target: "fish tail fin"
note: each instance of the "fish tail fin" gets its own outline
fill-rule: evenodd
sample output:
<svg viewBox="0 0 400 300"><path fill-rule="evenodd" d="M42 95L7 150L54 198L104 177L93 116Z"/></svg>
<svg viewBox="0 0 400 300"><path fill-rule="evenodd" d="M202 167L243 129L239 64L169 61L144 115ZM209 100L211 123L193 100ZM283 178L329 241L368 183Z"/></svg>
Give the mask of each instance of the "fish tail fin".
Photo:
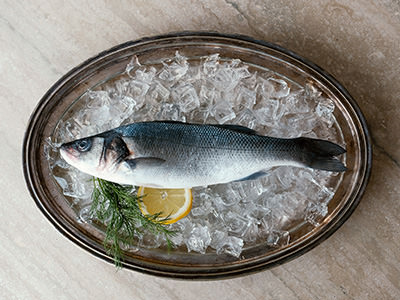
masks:
<svg viewBox="0 0 400 300"><path fill-rule="evenodd" d="M334 156L343 154L347 151L340 146L334 143L328 141L316 139L306 138L297 138L296 140L299 144L302 149L303 154L300 159L302 163L306 166L311 168L335 172L343 172L347 170L346 166Z"/></svg>

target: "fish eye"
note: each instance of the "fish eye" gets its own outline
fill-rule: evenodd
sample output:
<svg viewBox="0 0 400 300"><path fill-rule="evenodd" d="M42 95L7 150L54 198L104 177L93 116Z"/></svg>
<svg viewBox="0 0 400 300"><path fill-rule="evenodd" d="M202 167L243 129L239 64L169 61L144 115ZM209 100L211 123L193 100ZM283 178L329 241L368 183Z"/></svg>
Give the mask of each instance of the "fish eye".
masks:
<svg viewBox="0 0 400 300"><path fill-rule="evenodd" d="M88 139L85 139L78 141L76 145L77 146L77 150L81 151L79 152L84 152L90 150L91 146L91 141Z"/></svg>

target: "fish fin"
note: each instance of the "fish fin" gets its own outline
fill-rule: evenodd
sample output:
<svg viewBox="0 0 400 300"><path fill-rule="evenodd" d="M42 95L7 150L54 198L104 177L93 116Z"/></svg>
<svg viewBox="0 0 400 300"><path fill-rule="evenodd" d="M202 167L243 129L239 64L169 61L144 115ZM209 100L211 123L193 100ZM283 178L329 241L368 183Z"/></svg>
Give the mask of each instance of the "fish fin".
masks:
<svg viewBox="0 0 400 300"><path fill-rule="evenodd" d="M340 155L346 152L346 150L340 146L334 143L328 141L316 139L304 138L296 138L297 142L299 143L305 154L302 162L308 167L329 171L336 172L343 172L347 170L346 166L342 162L332 156Z"/></svg>
<svg viewBox="0 0 400 300"><path fill-rule="evenodd" d="M223 124L209 124L207 125L212 126L230 130L238 132L252 135L256 135L257 133L256 131L247 127L239 125ZM195 125L202 125L204 124L185 123L186 122L168 120L164 121L159 120L157 121L153 121L151 122L157 123L161 123L178 124L182 124L186 125L190 124Z"/></svg>
<svg viewBox="0 0 400 300"><path fill-rule="evenodd" d="M266 175L267 173L263 171L259 171L259 172L254 173L248 176L235 181L236 182L244 181L249 180L254 180Z"/></svg>
<svg viewBox="0 0 400 300"><path fill-rule="evenodd" d="M138 165L141 165L145 167L158 166L163 164L164 162L165 164L165 160L160 158L154 157L137 157L139 158L129 159L130 158L124 160L129 166L131 169L135 169Z"/></svg>
<svg viewBox="0 0 400 300"><path fill-rule="evenodd" d="M252 135L256 135L257 133L256 131L247 127L239 125L223 124L221 125L209 125L212 126L217 127L234 131L241 133L249 134Z"/></svg>
<svg viewBox="0 0 400 300"><path fill-rule="evenodd" d="M347 171L347 167L341 162L338 159L330 157L317 157L312 160L312 161L308 166L312 168L317 169L335 172L342 172Z"/></svg>
<svg viewBox="0 0 400 300"><path fill-rule="evenodd" d="M179 124L189 124L191 123L180 122L182 121L166 120L156 120L149 122L152 123L164 123Z"/></svg>
<svg viewBox="0 0 400 300"><path fill-rule="evenodd" d="M342 154L346 152L346 150L340 146L332 142L324 140L301 137L296 139L296 141L309 151L322 155L327 156L336 156Z"/></svg>

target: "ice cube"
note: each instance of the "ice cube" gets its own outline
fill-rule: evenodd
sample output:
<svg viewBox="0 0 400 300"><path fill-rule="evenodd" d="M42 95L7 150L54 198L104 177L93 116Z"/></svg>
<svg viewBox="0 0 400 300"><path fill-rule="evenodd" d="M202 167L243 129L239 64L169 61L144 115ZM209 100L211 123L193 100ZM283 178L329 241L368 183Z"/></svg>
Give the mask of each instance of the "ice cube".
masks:
<svg viewBox="0 0 400 300"><path fill-rule="evenodd" d="M238 77L239 81L239 82L243 79L247 78L251 76L251 73L249 71L247 66L244 66L240 67L235 70L236 72L236 76Z"/></svg>
<svg viewBox="0 0 400 300"><path fill-rule="evenodd" d="M315 101L309 98L306 91L304 89L300 89L289 94L286 98L282 99L284 101L285 107L285 113L290 114L295 114L299 113L303 114L312 112L315 106Z"/></svg>
<svg viewBox="0 0 400 300"><path fill-rule="evenodd" d="M210 110L206 109L197 109L192 111L188 119L188 121L196 123L201 123L206 124L209 119L210 114Z"/></svg>
<svg viewBox="0 0 400 300"><path fill-rule="evenodd" d="M181 56L177 51L175 55L175 56L171 63L168 63L172 60L168 60L165 62L163 62L163 68L159 75L158 75L160 79L161 79L168 82L176 82L180 79L185 75L189 68L186 57Z"/></svg>
<svg viewBox="0 0 400 300"><path fill-rule="evenodd" d="M115 96L117 97L121 97L125 96L128 92L129 86L129 81L127 80L120 80L115 83Z"/></svg>
<svg viewBox="0 0 400 300"><path fill-rule="evenodd" d="M248 215L253 218L257 220L261 220L268 215L271 214L271 210L269 208L265 207L262 205L256 204L258 205L254 205L254 208L250 210L249 211Z"/></svg>
<svg viewBox="0 0 400 300"><path fill-rule="evenodd" d="M297 186L304 185L304 194L312 196L312 198L320 202L326 203L330 201L334 194L334 192L325 185L328 184L323 182L323 176L316 176L315 172L306 170L300 170L298 180L295 182ZM317 178L322 181L321 183L316 180Z"/></svg>
<svg viewBox="0 0 400 300"><path fill-rule="evenodd" d="M159 248L164 241L164 237L161 235L154 235L153 233L146 231L144 231L142 235L139 238L139 246L146 248Z"/></svg>
<svg viewBox="0 0 400 300"><path fill-rule="evenodd" d="M247 180L235 182L230 183L227 191L232 190L232 195L235 195L236 198L239 199L241 204L246 205L250 202L253 202L268 189L263 185L265 185L264 181L264 177L260 177L262 178L251 180ZM269 186L269 183L266 184ZM220 194L223 195L223 193Z"/></svg>
<svg viewBox="0 0 400 300"><path fill-rule="evenodd" d="M309 203L306 208L305 212L305 216L304 219L311 224L315 226L319 226L319 225L323 220L323 219L328 213L328 208L326 204L322 203Z"/></svg>
<svg viewBox="0 0 400 300"><path fill-rule="evenodd" d="M213 230L215 231L211 231L211 238L210 247L217 249L221 247L226 241L226 240L228 237L228 233L225 231L217 230Z"/></svg>
<svg viewBox="0 0 400 300"><path fill-rule="evenodd" d="M219 67L214 73L212 77L209 78L209 80L218 90L227 92L231 91L238 85L241 80L250 76L247 66L240 66L240 60L233 60L220 65Z"/></svg>
<svg viewBox="0 0 400 300"><path fill-rule="evenodd" d="M110 104L110 98L109 93L108 91L100 90L88 90L86 94L86 108L97 109Z"/></svg>
<svg viewBox="0 0 400 300"><path fill-rule="evenodd" d="M78 222L83 223L89 223L93 217L91 213L91 204L84 206L80 209L79 216L77 220Z"/></svg>
<svg viewBox="0 0 400 300"><path fill-rule="evenodd" d="M90 198L93 190L92 180L92 176L89 175L74 169L75 170L68 173L70 177L69 183L70 181L70 183L67 189L64 189L64 195L75 198L82 199L86 199Z"/></svg>
<svg viewBox="0 0 400 300"><path fill-rule="evenodd" d="M253 107L256 103L256 95L257 95L255 91L242 86L238 90L236 99L235 104L235 108L238 112L239 111L246 109L251 111Z"/></svg>
<svg viewBox="0 0 400 300"><path fill-rule="evenodd" d="M53 161L51 165L53 172L54 170L54 169L58 168L58 167L62 169L70 169L70 165L63 159L61 157L57 157L55 160L53 156L54 161Z"/></svg>
<svg viewBox="0 0 400 300"><path fill-rule="evenodd" d="M125 71L130 77L134 77L131 74L131 72L141 67L142 66L139 61L138 57L136 55L132 57L130 61L127 65L125 69Z"/></svg>
<svg viewBox="0 0 400 300"><path fill-rule="evenodd" d="M226 206L223 198L217 193L215 193L214 195L213 193L212 201L213 207L220 213L226 210L227 208L227 206Z"/></svg>
<svg viewBox="0 0 400 300"><path fill-rule="evenodd" d="M161 105L160 111L157 113L156 118L158 120L167 120L180 121L184 122L185 121L185 117L181 115L181 113L178 105L175 104L163 103Z"/></svg>
<svg viewBox="0 0 400 300"><path fill-rule="evenodd" d="M245 230L242 234L241 236L244 241L250 243L255 243L258 237L258 224L254 222L249 222Z"/></svg>
<svg viewBox="0 0 400 300"><path fill-rule="evenodd" d="M129 93L134 100L139 99L144 97L148 91L150 87L151 86L147 83L142 81L136 80L131 80L130 82L129 89Z"/></svg>
<svg viewBox="0 0 400 300"><path fill-rule="evenodd" d="M294 115L290 118L288 118L287 122L287 126L292 129L291 134L290 132L288 133L289 137L292 137L303 136L307 133L311 132L315 127L317 124L317 120L310 114L296 114L298 115Z"/></svg>
<svg viewBox="0 0 400 300"><path fill-rule="evenodd" d="M204 216L208 215L211 211L212 207L212 197L210 193L207 189L204 189L204 190L197 191L199 190L194 190L193 196L196 200L193 204L192 211L191 209L191 214L196 217L200 216Z"/></svg>
<svg viewBox="0 0 400 300"><path fill-rule="evenodd" d="M74 168L67 166L68 173L64 177L58 176L54 176L55 179L60 186L62 190L64 195L70 197L77 199L76 201L80 200L89 199L93 190L93 186L88 182L91 182L91 176L81 172Z"/></svg>
<svg viewBox="0 0 400 300"><path fill-rule="evenodd" d="M249 221L247 219L240 215L234 212L230 211L224 216L224 220L229 232L238 236L241 236L245 230Z"/></svg>
<svg viewBox="0 0 400 300"><path fill-rule="evenodd" d="M65 191L69 192L69 188L70 188L68 183L66 179L62 177L54 176L55 179L63 191Z"/></svg>
<svg viewBox="0 0 400 300"><path fill-rule="evenodd" d="M81 137L81 133L82 129L80 125L72 119L70 119L62 123L59 135L60 136L60 140L56 140L61 142L70 141Z"/></svg>
<svg viewBox="0 0 400 300"><path fill-rule="evenodd" d="M200 106L200 102L196 91L192 85L190 84L186 84L184 85L180 85L175 88L172 92L172 96L174 100L174 101L179 107L182 112L186 113L191 111L199 107Z"/></svg>
<svg viewBox="0 0 400 300"><path fill-rule="evenodd" d="M137 102L132 98L128 96L121 96L123 97L119 98L115 105L116 105L116 107L120 112L120 119L122 120L121 124L124 120L129 119L129 118L135 110L136 105L137 107Z"/></svg>
<svg viewBox="0 0 400 300"><path fill-rule="evenodd" d="M281 187L281 190L289 190L294 183L297 177L296 176L293 172L293 167L289 166L280 166L272 171L273 175L270 179L275 180L275 183Z"/></svg>
<svg viewBox="0 0 400 300"><path fill-rule="evenodd" d="M263 177L256 180L249 181L248 183L250 186L249 188L252 193L255 197L253 198L256 198L266 191L265 182L266 182L265 179L267 177ZM269 173L267 172L266 172L267 174ZM266 174L265 176L267 176Z"/></svg>
<svg viewBox="0 0 400 300"><path fill-rule="evenodd" d="M172 243L176 246L180 246L184 244L184 239L185 239L182 232L178 230L173 235L169 237Z"/></svg>
<svg viewBox="0 0 400 300"><path fill-rule="evenodd" d="M213 105L217 100L221 98L220 92L215 89L215 87L211 86L210 86L206 83L202 85L201 85L200 89L199 96L201 103L201 107L203 108L207 108Z"/></svg>
<svg viewBox="0 0 400 300"><path fill-rule="evenodd" d="M220 90L229 91L233 90L237 85L239 81L236 77L236 75L231 69L223 68L217 71L215 75L212 79L212 81L215 87Z"/></svg>
<svg viewBox="0 0 400 300"><path fill-rule="evenodd" d="M57 143L54 141L49 137L45 138L45 143L43 147L44 154L48 162L51 169L53 169L57 164L61 164L64 166L61 168L67 168L67 166L66 162L58 157L57 156L60 147L62 143Z"/></svg>
<svg viewBox="0 0 400 300"><path fill-rule="evenodd" d="M214 193L217 193L221 198L221 203L227 207L234 206L238 204L241 198L241 196L237 190L236 191L234 183L227 183L229 184L216 185L214 188Z"/></svg>
<svg viewBox="0 0 400 300"><path fill-rule="evenodd" d="M234 59L225 63L224 64L224 68L232 73L232 78L237 79L235 80L240 81L243 79L247 78L251 76L251 74L248 70L248 66L243 64L242 63L240 59Z"/></svg>
<svg viewBox="0 0 400 300"><path fill-rule="evenodd" d="M242 239L237 237L232 236L228 236L230 237L227 237L224 243L217 248L217 254L223 254L223 253L231 255L235 257L239 257L242 251L242 250L244 243Z"/></svg>
<svg viewBox="0 0 400 300"><path fill-rule="evenodd" d="M221 100L220 99L213 107L211 111L211 115L215 117L215 118L219 124L223 124L230 120L234 119L236 115L231 106L227 101Z"/></svg>
<svg viewBox="0 0 400 300"><path fill-rule="evenodd" d="M270 231L267 237L266 241L267 245L272 247L277 248L285 246L289 244L290 239L290 235L288 231L282 231L272 230L274 231Z"/></svg>
<svg viewBox="0 0 400 300"><path fill-rule="evenodd" d="M267 80L272 87L272 91L271 96L274 98L281 98L285 97L289 95L290 89L287 82L281 79L279 79L271 77Z"/></svg>
<svg viewBox="0 0 400 300"><path fill-rule="evenodd" d="M199 107L200 105L200 103L196 92L194 88L189 88L182 94L179 102L181 109L184 113L189 112Z"/></svg>
<svg viewBox="0 0 400 300"><path fill-rule="evenodd" d="M320 97L317 105L315 109L316 114L330 127L332 126L334 121L333 114L335 107L335 105L333 101L329 99Z"/></svg>
<svg viewBox="0 0 400 300"><path fill-rule="evenodd" d="M48 136L45 140L47 144L53 152L54 151L58 151L60 146L61 146L62 143L59 143L52 141L53 140L49 137Z"/></svg>
<svg viewBox="0 0 400 300"><path fill-rule="evenodd" d="M202 64L202 70L205 76L213 77L215 74L219 66L219 55L218 53L206 57Z"/></svg>
<svg viewBox="0 0 400 300"><path fill-rule="evenodd" d="M185 239L191 234L193 227L195 224L195 222L192 222L192 220L188 218L184 218L180 220L174 225L178 226L180 233L181 231Z"/></svg>
<svg viewBox="0 0 400 300"><path fill-rule="evenodd" d="M195 217L203 216L208 214L209 212L206 210L202 208L204 207L193 207L191 210L191 214Z"/></svg>
<svg viewBox="0 0 400 300"><path fill-rule="evenodd" d="M257 122L262 125L273 127L275 124L275 115L278 109L279 102L276 100L266 100L264 103L263 107L260 108L255 111L254 112Z"/></svg>
<svg viewBox="0 0 400 300"><path fill-rule="evenodd" d="M312 82L307 82L304 87L306 96L308 99L313 100L321 96L322 94L321 90Z"/></svg>
<svg viewBox="0 0 400 300"><path fill-rule="evenodd" d="M236 117L232 122L234 124L241 125L247 127L251 129L254 129L256 125L257 120L253 112L249 109L243 109L242 111L238 113Z"/></svg>
<svg viewBox="0 0 400 300"><path fill-rule="evenodd" d="M156 103L165 101L169 98L170 94L170 93L169 89L168 89L158 81L155 81L151 86L149 93L150 101L152 101Z"/></svg>
<svg viewBox="0 0 400 300"><path fill-rule="evenodd" d="M193 251L202 253L204 254L208 246L210 245L211 241L210 233L207 227L205 226L197 225L192 230L190 235L186 241L186 245L189 252Z"/></svg>
<svg viewBox="0 0 400 300"><path fill-rule="evenodd" d="M243 79L242 81L243 85L244 86L253 91L255 91L257 90L256 86L257 86L259 74L258 75L257 71L256 71L252 73L251 76L248 77Z"/></svg>
<svg viewBox="0 0 400 300"><path fill-rule="evenodd" d="M136 70L134 80L145 83L149 85L151 85L153 82L157 72L155 68L153 67L149 67L151 68L141 68Z"/></svg>

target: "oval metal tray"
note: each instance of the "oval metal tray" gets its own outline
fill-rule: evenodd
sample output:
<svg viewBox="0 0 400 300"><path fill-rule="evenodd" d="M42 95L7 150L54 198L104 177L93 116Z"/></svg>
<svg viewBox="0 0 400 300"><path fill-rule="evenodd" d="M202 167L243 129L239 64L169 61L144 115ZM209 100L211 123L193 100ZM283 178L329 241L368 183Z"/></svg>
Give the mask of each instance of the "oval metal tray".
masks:
<svg viewBox="0 0 400 300"><path fill-rule="evenodd" d="M122 44L103 52L74 68L53 85L40 101L33 113L26 131L23 147L23 166L26 182L31 194L40 210L59 231L75 243L105 261L113 262L113 258L107 255L102 245L104 233L90 225L78 221L74 212L52 177L50 168L45 155L45 138L51 135L60 119L77 99L88 89L106 80L115 74L122 73L133 55L137 55L144 64L172 57L177 50L186 57L198 57L219 53L222 57L237 58L250 65L272 70L303 86L309 81L332 99L336 105L335 116L342 130L347 149L346 164L349 168L329 205L329 213L318 227L304 225L292 235L290 245L277 249L269 249L262 243L246 248L239 259L227 255L188 253L178 249L170 252L160 249L141 249L133 253L127 251L123 267L155 275L179 278L196 279L207 279L236 276L270 267L301 255L323 241L342 225L355 209L365 189L371 169L371 143L365 120L358 106L346 90L332 77L320 68L290 51L269 43L243 36L201 32L184 32L142 39Z"/></svg>

